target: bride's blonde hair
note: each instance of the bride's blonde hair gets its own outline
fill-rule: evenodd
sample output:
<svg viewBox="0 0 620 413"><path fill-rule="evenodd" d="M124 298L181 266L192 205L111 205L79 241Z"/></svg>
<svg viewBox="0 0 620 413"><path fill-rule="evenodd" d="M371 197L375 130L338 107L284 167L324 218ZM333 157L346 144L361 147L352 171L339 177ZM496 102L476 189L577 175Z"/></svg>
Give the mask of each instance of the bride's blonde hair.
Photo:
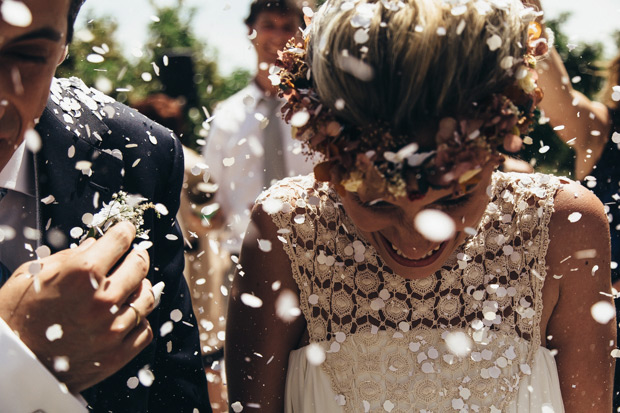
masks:
<svg viewBox="0 0 620 413"><path fill-rule="evenodd" d="M407 134L446 116L457 116L472 113L478 100L499 92L516 79L510 63L516 64L524 55L527 49L527 26L533 18L525 13L520 0L356 0L329 0L314 17L308 50L309 61L315 87L323 103L335 111L338 117L354 125L369 125L375 122L385 122L397 133Z"/></svg>

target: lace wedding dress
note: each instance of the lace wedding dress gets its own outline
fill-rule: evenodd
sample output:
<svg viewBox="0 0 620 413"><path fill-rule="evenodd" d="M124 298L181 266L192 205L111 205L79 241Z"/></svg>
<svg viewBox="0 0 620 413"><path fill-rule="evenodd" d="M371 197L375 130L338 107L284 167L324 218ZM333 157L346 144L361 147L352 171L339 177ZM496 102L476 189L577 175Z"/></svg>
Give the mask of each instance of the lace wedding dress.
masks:
<svg viewBox="0 0 620 413"><path fill-rule="evenodd" d="M311 344L290 353L285 398L287 412L555 412L564 412L557 371L552 353L541 345L539 326L542 310L542 289L546 274L545 257L549 241L548 226L553 209L553 197L561 182L551 176L495 173L489 192L491 199L476 233L471 235L437 273L420 280L405 280L389 268L371 245L357 230L340 205L338 195L328 185L314 181L312 176L286 179L262 194L258 201L271 214L291 263L292 272L300 291L300 302ZM314 360L325 354L322 364Z"/></svg>

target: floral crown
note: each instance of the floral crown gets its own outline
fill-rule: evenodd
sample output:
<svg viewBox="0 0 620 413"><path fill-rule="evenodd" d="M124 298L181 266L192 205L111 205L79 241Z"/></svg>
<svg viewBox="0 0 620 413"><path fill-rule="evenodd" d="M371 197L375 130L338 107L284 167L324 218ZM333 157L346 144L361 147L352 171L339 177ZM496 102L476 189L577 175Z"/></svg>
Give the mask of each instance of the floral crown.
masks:
<svg viewBox="0 0 620 413"><path fill-rule="evenodd" d="M422 152L411 136L394 134L386 122L363 127L351 124L339 118L334 110L327 108L314 88L307 55L311 20L306 17L307 28L303 32L304 42L289 41L277 60L280 96L287 100L282 109L284 120L293 125L293 137L302 141L308 155L323 154L323 160L314 169L316 179L330 182L334 166L340 171L340 189L355 192L364 184L377 191L387 192L396 197L408 196L412 200L423 197L428 189L452 188L456 192L465 192L468 186L477 182L476 176L483 166L491 160L501 160L501 151L516 152L522 147L521 135L527 134L538 116L537 106L543 95L536 82L536 58L548 52L547 40L543 37L541 25L533 21L528 28L528 42L526 55L513 66L515 81L500 94L494 94L477 103L478 111L475 119L444 118L439 121L434 150Z"/></svg>

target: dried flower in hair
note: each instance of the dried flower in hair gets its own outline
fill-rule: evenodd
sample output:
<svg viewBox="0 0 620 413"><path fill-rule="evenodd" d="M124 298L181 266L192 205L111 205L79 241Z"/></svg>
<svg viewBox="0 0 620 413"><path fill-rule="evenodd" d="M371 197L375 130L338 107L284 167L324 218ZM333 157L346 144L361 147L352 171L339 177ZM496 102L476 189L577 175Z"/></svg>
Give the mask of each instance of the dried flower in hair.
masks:
<svg viewBox="0 0 620 413"><path fill-rule="evenodd" d="M321 153L325 160L315 167L315 178L327 182L339 176L339 188L354 192L370 188L397 196L420 197L429 188L452 188L457 191L488 162L500 160L500 150L515 151L521 149L521 135L528 133L538 114L536 108L542 97L541 89L537 86L536 59L548 51L547 41L542 36L542 26L533 22L528 28L527 54L521 59L506 57L499 65L514 77L514 82L501 93L492 94L483 101L473 103L471 113L460 113L458 119L451 117L440 119L435 138L435 148L422 150L416 143L416 136L396 133L387 121L377 122L366 125L353 125L340 119L335 111L325 106L314 87L307 57L310 27L304 31L304 43L296 43L292 39L279 55L280 96L288 100L282 109L285 121L293 123L297 114L304 113L304 121L294 125L293 136L303 142L308 154ZM385 0L380 3L360 5L352 15L351 24L362 29L369 27L376 8L381 7L393 12L407 6L399 2Z"/></svg>

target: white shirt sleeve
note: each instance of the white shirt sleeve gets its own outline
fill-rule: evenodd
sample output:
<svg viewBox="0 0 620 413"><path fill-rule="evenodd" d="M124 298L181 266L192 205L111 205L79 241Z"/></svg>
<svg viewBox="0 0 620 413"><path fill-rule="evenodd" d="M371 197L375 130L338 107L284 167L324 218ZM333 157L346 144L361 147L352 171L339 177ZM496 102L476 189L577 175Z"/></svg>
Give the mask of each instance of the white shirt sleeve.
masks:
<svg viewBox="0 0 620 413"><path fill-rule="evenodd" d="M67 388L62 384L39 362L34 354L17 336L5 322L0 317L0 411L4 412L25 413L40 411L47 413L63 413L86 412L85 403L81 396L75 396L68 392Z"/></svg>
<svg viewBox="0 0 620 413"><path fill-rule="evenodd" d="M211 126L211 130L207 139L207 143L203 149L202 154L204 161L209 168L210 177L213 182L219 185L222 178L222 171L223 167L222 160L225 154L224 149L226 142L230 136L226 132L222 131L217 122L217 118L215 118Z"/></svg>

